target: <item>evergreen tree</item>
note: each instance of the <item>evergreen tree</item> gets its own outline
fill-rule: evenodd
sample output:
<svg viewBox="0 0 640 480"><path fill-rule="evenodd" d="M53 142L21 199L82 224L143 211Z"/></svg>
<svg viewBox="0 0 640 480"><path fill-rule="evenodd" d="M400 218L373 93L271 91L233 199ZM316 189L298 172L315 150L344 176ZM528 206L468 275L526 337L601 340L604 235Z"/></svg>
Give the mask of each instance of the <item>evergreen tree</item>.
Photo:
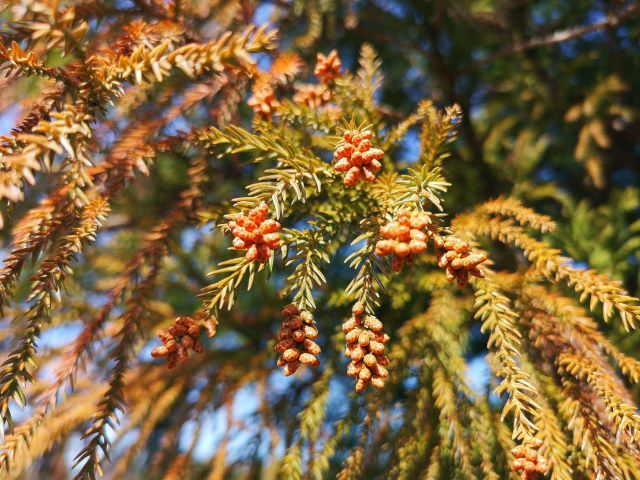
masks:
<svg viewBox="0 0 640 480"><path fill-rule="evenodd" d="M9 0L0 7L1 134L0 203L4 262L0 273L1 349L0 386L0 478L222 478L640 479L640 360L638 356L640 228L640 101L633 88L640 79L638 44L640 8L635 2L365 1L91 1Z"/></svg>

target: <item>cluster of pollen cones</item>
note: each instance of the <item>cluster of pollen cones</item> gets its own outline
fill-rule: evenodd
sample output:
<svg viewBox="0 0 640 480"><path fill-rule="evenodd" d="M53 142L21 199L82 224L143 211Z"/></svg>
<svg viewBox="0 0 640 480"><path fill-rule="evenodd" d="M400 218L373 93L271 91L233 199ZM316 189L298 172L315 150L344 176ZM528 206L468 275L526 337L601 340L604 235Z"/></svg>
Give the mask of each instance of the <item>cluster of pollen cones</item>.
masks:
<svg viewBox="0 0 640 480"><path fill-rule="evenodd" d="M327 84L334 80L334 79L342 76L341 71L342 63L336 50L332 50L326 57L323 53L317 53L317 62L314 70L314 74L322 83Z"/></svg>
<svg viewBox="0 0 640 480"><path fill-rule="evenodd" d="M467 284L470 275L480 278L484 278L484 274L478 266L488 258L484 253L471 253L469 244L453 236L449 236L444 238L438 235L434 235L434 242L437 252L438 267L445 269L447 278L450 282L456 280L458 286L463 287Z"/></svg>
<svg viewBox="0 0 640 480"><path fill-rule="evenodd" d="M515 458L511 466L511 470L521 472L520 476L521 480L530 480L539 476L537 475L543 475L547 472L548 466L546 459L538 453L538 448L542 446L543 442L538 438L534 438L529 442L518 446L510 451Z"/></svg>
<svg viewBox="0 0 640 480"><path fill-rule="evenodd" d="M431 237L435 247L438 266L446 271L448 281L456 281L460 287L466 286L470 275L483 278L484 274L478 266L488 258L484 253L475 253L470 250L469 244L452 235L444 237L439 233L442 229L433 225L431 217L427 212L402 209L399 210L395 219L380 228L380 234L383 238L377 242L375 253L380 256L392 256L392 267L395 272L399 272L406 264L413 263L416 256L427 250L428 241Z"/></svg>
<svg viewBox="0 0 640 480"><path fill-rule="evenodd" d="M335 165L334 169L339 172L346 172L343 181L345 186L354 186L361 180L370 183L376 181L376 173L381 169L382 165L380 161L383 157L384 153L381 149L373 148L371 143L372 133L369 129L361 132L353 130L346 130L343 135L343 140L338 146L334 154Z"/></svg>
<svg viewBox="0 0 640 480"><path fill-rule="evenodd" d="M278 342L275 347L275 351L281 354L276 362L279 367L284 367L283 372L285 376L291 375L297 371L301 364L317 367L319 363L317 356L321 350L318 344L314 341L318 336L318 331L314 324L314 318L310 311L301 310L294 304L289 304L283 308L282 312L285 318L281 325L280 331L278 335Z"/></svg>
<svg viewBox="0 0 640 480"><path fill-rule="evenodd" d="M247 215L241 214L235 215L234 220L229 223L234 239L232 245L235 249L242 250L246 250L245 258L249 261L257 261L261 263L267 262L273 250L277 249L280 245L280 235L277 233L280 229L280 224L276 221L272 219L267 219L268 211L268 207L265 202L261 202L258 206L250 210Z"/></svg>
<svg viewBox="0 0 640 480"><path fill-rule="evenodd" d="M345 339L346 343L345 356L351 359L347 369L347 374L357 378L355 388L356 392L361 392L370 384L379 389L384 387L384 380L388 375L387 367L390 360L385 355L385 345L389 340L389 336L383 332L383 325L381 321L372 315L365 315L365 309L362 303L357 302L352 309L353 316L342 324L342 328L345 333Z"/></svg>
<svg viewBox="0 0 640 480"><path fill-rule="evenodd" d="M183 364L188 358L190 348L197 353L203 352L200 340L200 334L199 327L196 321L190 317L186 316L181 316L176 319L173 325L166 330L159 330L158 335L164 345L152 349L151 355L155 358L165 357L168 368L174 368L178 362Z"/></svg>
<svg viewBox="0 0 640 480"><path fill-rule="evenodd" d="M405 263L412 263L417 255L423 252L427 249L427 243L429 236L429 232L424 229L431 224L431 218L426 212L411 212L405 209L402 209L398 212L397 219L381 227L380 233L384 240L377 241L376 250L376 254L382 256L393 255L392 266L393 270L397 272L401 270Z"/></svg>

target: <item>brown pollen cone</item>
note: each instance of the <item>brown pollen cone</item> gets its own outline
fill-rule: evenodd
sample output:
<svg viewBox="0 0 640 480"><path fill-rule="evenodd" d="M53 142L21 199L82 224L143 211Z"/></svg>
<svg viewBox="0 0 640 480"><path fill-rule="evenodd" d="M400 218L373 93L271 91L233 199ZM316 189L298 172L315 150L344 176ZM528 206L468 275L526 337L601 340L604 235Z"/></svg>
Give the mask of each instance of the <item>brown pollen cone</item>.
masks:
<svg viewBox="0 0 640 480"><path fill-rule="evenodd" d="M372 147L371 140L373 133L369 130L360 131L354 130L346 130L343 135L343 139L338 145L334 153L334 170L345 173L343 183L346 186L352 187L358 184L361 180L370 183L376 181L376 173L381 169L382 165L380 161L384 157L384 152L380 149Z"/></svg>
<svg viewBox="0 0 640 480"><path fill-rule="evenodd" d="M547 460L538 453L538 449L542 446L543 442L540 438L533 438L517 446L510 451L515 458L511 465L511 471L519 471L521 480L531 480L540 478L547 472L548 468Z"/></svg>
<svg viewBox="0 0 640 480"><path fill-rule="evenodd" d="M247 103L254 111L258 115L266 119L270 119L280 106L280 103L275 96L275 92L271 86L267 84L268 85L261 85L255 88L254 87L253 95L248 99Z"/></svg>
<svg viewBox="0 0 640 480"><path fill-rule="evenodd" d="M267 219L268 207L265 202L261 202L258 206L251 210L247 215L241 214L237 214L229 224L232 233L235 237L232 244L234 249L247 250L245 257L249 261L257 261L261 263L267 262L273 250L279 248L280 244L280 235L277 233L280 229L280 224L276 221L272 219Z"/></svg>
<svg viewBox="0 0 640 480"><path fill-rule="evenodd" d="M167 329L158 331L158 335L164 345L152 349L151 355L155 358L165 357L168 368L173 369L178 362L183 364L188 358L188 353L190 349L197 353L203 352L200 340L200 334L199 327L195 320L187 316L177 317L173 325Z"/></svg>
<svg viewBox="0 0 640 480"><path fill-rule="evenodd" d="M347 368L347 374L356 378L355 390L360 393L370 384L376 388L380 389L384 387L384 380L388 375L387 367L389 363L388 357L384 355L385 351L385 345L389 340L389 336L383 332L383 325L381 321L372 315L366 315L363 304L359 302L354 305L352 312L353 316L343 323L342 329L345 334L346 347L345 356L352 359Z"/></svg>
<svg viewBox="0 0 640 480"><path fill-rule="evenodd" d="M306 84L304 85L300 85L296 87L296 92L293 96L293 101L299 105L307 105L311 110L316 110L328 103L331 98L331 91L324 85L320 85Z"/></svg>
<svg viewBox="0 0 640 480"><path fill-rule="evenodd" d="M436 256L439 268L445 269L447 278L450 281L456 280L459 287L464 287L467 283L470 275L480 278L484 278L484 274L478 266L488 258L484 253L474 253L470 251L469 244L452 235L444 238L439 235L434 235L433 238L437 251Z"/></svg>
<svg viewBox="0 0 640 480"><path fill-rule="evenodd" d="M313 315L308 311L299 309L297 305L293 304L289 304L283 308L282 312L285 319L282 323L280 329L278 336L278 342L275 347L275 351L280 354L277 361L277 366L283 367L283 372L285 376L291 375L297 371L301 364L317 367L319 363L317 356L321 351L319 345L314 341L318 336L318 331L314 324Z"/></svg>
<svg viewBox="0 0 640 480"><path fill-rule="evenodd" d="M432 223L430 216L425 212L412 212L402 208L398 213L395 221L393 221L381 227L380 232L383 239L377 242L375 253L380 256L392 256L392 267L395 272L399 272L405 264L414 262L415 256L426 250L429 233L425 228Z"/></svg>
<svg viewBox="0 0 640 480"><path fill-rule="evenodd" d="M332 50L327 56L321 53L317 53L317 62L314 71L315 76L324 84L328 84L334 79L342 76L341 71L342 64L340 59L336 50Z"/></svg>

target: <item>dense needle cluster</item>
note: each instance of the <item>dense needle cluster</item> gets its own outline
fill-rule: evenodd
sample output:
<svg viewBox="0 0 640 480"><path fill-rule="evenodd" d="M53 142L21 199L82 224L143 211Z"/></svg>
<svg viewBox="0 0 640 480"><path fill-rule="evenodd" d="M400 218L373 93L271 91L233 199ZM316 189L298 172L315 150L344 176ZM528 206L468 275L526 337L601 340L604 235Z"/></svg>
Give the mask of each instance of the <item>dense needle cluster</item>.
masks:
<svg viewBox="0 0 640 480"><path fill-rule="evenodd" d="M232 244L235 249L242 250L247 250L245 257L250 262L257 261L264 264L269 258L272 250L277 249L280 245L280 237L278 233L280 226L279 222L272 219L267 219L268 207L265 202L261 202L258 206L250 210L247 215L241 214L237 214L234 219L229 224L232 233L235 237Z"/></svg>
<svg viewBox="0 0 640 480"><path fill-rule="evenodd" d="M397 219L381 227L380 233L384 239L377 242L376 247L376 254L382 256L393 255L392 267L395 272L399 272L406 263L412 263L417 255L425 251L427 247L428 233L424 229L431 224L431 220L428 214L424 212L412 212L406 209L401 209L397 215Z"/></svg>
<svg viewBox="0 0 640 480"><path fill-rule="evenodd" d="M520 480L530 480L537 477L538 474L543 475L547 472L548 466L546 459L538 453L538 448L542 446L543 442L540 438L535 438L528 442L518 446L510 451L515 458L511 466L511 470L521 472Z"/></svg>
<svg viewBox="0 0 640 480"><path fill-rule="evenodd" d="M359 394L370 384L379 389L384 387L384 379L389 375L386 367L389 363L389 359L385 354L385 344L390 340L389 336L383 332L383 325L381 321L372 315L365 315L365 306L359 302L354 305L352 312L353 316L342 325L346 343L345 356L351 359L347 369L347 374L357 378L355 389Z"/></svg>
<svg viewBox="0 0 640 480"><path fill-rule="evenodd" d="M370 130L359 131L357 130L346 130L343 135L343 140L338 145L334 153L334 160L336 160L334 167L337 172L346 172L344 178L343 182L345 186L353 187L361 180L371 183L376 180L376 173L381 169L382 165L380 161L384 155L383 149L373 148L371 143L372 133Z"/></svg>
<svg viewBox="0 0 640 480"><path fill-rule="evenodd" d="M317 53L317 62L314 71L314 73L322 83L328 84L334 79L341 76L341 70L342 64L340 59L336 50L332 50L327 56L321 53Z"/></svg>
<svg viewBox="0 0 640 480"><path fill-rule="evenodd" d="M284 376L289 376L296 372L302 363L316 368L320 364L317 356L321 351L319 345L314 341L318 336L318 331L314 324L314 318L310 311L301 310L294 304L289 304L283 308L282 312L286 319L281 324L278 336L279 341L275 347L275 351L280 353L276 364L283 369Z"/></svg>
<svg viewBox="0 0 640 480"><path fill-rule="evenodd" d="M471 253L469 244L453 236L449 236L445 238L438 235L433 235L434 243L437 249L437 256L438 266L446 270L446 274L447 280L452 281L455 279L459 287L464 287L467 283L470 275L480 278L484 278L484 274L478 266L488 258L484 253Z"/></svg>
<svg viewBox="0 0 640 480"><path fill-rule="evenodd" d="M203 350L200 341L200 334L199 327L195 320L187 316L182 316L177 318L172 326L165 330L158 331L158 335L164 345L152 349L151 355L155 358L165 357L168 368L173 369L178 362L183 363L187 361L188 357L188 353L190 349L197 353L201 353Z"/></svg>

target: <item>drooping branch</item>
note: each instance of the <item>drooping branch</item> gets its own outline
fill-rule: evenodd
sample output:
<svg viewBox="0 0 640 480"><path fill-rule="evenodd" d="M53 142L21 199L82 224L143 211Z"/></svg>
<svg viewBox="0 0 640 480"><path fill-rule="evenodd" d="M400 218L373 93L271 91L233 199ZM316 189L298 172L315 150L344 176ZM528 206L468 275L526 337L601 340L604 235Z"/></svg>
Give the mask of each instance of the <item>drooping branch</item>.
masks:
<svg viewBox="0 0 640 480"><path fill-rule="evenodd" d="M468 67L464 70L470 70L504 57L513 55L544 46L554 45L575 39L595 31L617 26L640 12L640 5L636 4L632 4L631 6L614 13L609 14L604 18L596 22L563 30L557 31L548 35L531 39L525 42L506 47L492 54L475 61Z"/></svg>

